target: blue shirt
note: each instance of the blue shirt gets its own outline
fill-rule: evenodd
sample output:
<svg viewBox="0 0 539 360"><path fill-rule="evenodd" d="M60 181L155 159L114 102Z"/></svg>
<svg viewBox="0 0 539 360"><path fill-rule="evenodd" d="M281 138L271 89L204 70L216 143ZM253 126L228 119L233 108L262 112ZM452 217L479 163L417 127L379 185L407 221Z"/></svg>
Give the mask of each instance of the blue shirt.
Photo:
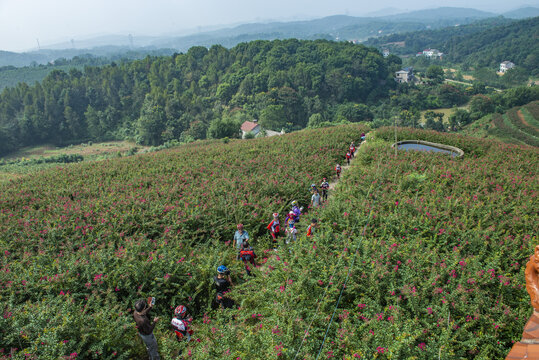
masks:
<svg viewBox="0 0 539 360"><path fill-rule="evenodd" d="M240 234L239 230L238 229L235 233L234 238L235 244L236 242L236 247L239 249L243 243L244 240L249 240L249 236L247 232L248 231L242 230L244 231Z"/></svg>

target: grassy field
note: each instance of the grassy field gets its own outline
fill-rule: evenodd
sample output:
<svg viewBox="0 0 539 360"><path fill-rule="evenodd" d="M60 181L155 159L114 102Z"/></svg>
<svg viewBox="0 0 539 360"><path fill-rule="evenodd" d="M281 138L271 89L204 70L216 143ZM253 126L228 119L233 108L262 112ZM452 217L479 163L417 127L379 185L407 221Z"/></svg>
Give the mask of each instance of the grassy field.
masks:
<svg viewBox="0 0 539 360"><path fill-rule="evenodd" d="M97 155L101 155L119 152L124 152L136 147L142 149L142 147L138 146L133 142L125 141L109 141L111 142L93 143L85 143L78 145L71 145L67 147L58 147L51 145L46 145L24 148L5 157L4 160L12 160L22 158L29 158L44 157L62 154L79 154L84 156Z"/></svg>
<svg viewBox="0 0 539 360"><path fill-rule="evenodd" d="M94 161L123 156L127 154L131 155L136 153L146 151L148 147L139 146L132 142L126 141L111 141L99 143L85 143L77 145L71 145L67 147L56 147L52 145L46 145L31 147L26 147L3 158L4 162L0 162L0 184L12 180L19 178L29 174L56 167L65 166L69 166L69 164L61 163L37 163L30 161L37 159L46 159L63 155L80 155L84 157L84 161Z"/></svg>
<svg viewBox="0 0 539 360"><path fill-rule="evenodd" d="M420 120L421 124L425 124L426 120L424 114L428 111L433 111L437 113L443 113L444 115L443 121L447 124L449 123L449 117L453 112L455 108L437 108L439 109L435 109L425 110L421 112L421 118ZM460 106L462 107L457 107L460 109L468 109L468 106Z"/></svg>

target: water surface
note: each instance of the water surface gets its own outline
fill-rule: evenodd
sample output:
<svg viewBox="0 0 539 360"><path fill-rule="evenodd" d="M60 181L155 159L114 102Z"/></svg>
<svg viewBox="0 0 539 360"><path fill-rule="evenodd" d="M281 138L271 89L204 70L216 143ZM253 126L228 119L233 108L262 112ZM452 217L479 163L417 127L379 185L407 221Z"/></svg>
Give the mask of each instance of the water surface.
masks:
<svg viewBox="0 0 539 360"><path fill-rule="evenodd" d="M423 151L428 151L439 152L449 154L454 157L458 155L457 153L452 151L435 147L427 145L414 143L403 143L405 144L400 144L398 145L398 149L402 149L408 151L408 150Z"/></svg>

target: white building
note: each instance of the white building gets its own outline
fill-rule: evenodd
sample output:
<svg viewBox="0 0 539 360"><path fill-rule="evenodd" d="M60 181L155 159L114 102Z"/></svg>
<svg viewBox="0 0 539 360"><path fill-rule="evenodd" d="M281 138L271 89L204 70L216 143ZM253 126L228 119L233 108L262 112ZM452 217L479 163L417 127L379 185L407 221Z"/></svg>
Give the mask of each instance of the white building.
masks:
<svg viewBox="0 0 539 360"><path fill-rule="evenodd" d="M429 58L441 58L443 57L443 53L436 49L432 49L428 48L430 49L426 49L421 53L417 55L422 55Z"/></svg>
<svg viewBox="0 0 539 360"><path fill-rule="evenodd" d="M515 64L509 61L505 61L501 63L500 62L500 67L499 72L504 73L508 70L514 68L515 66Z"/></svg>
<svg viewBox="0 0 539 360"><path fill-rule="evenodd" d="M413 69L412 67L408 67L396 72L395 73L395 80L399 83L404 83L413 82L414 80Z"/></svg>

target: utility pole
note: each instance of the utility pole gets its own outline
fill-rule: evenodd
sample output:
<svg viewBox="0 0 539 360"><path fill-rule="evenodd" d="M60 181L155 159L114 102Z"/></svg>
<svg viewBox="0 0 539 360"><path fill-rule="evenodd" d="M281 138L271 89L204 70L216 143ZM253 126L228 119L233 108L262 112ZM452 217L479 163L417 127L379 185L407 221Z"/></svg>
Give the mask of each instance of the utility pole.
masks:
<svg viewBox="0 0 539 360"><path fill-rule="evenodd" d="M40 48L40 46L39 40L37 37L36 39L38 47L38 51L42 50Z"/></svg>
<svg viewBox="0 0 539 360"><path fill-rule="evenodd" d="M394 133L395 141L394 145L395 149L395 156L397 156L398 145L397 142L397 117L395 114L394 119Z"/></svg>

